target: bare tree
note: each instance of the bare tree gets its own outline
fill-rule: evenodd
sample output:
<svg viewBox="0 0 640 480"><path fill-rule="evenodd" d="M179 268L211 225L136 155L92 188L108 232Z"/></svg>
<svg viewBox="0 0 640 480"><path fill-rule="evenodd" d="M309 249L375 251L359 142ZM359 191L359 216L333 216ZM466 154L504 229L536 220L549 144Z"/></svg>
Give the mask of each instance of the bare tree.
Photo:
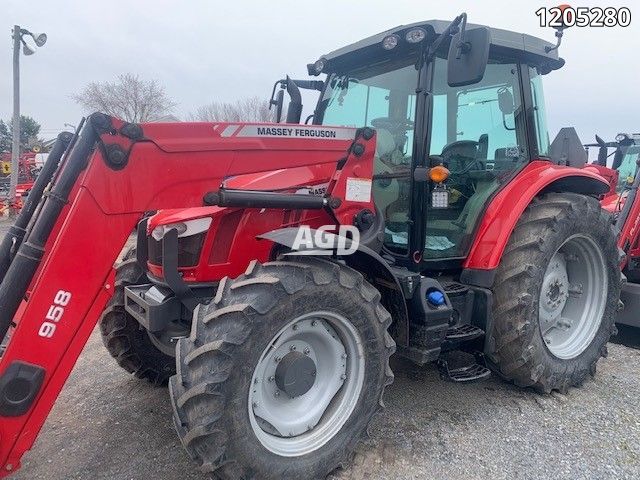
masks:
<svg viewBox="0 0 640 480"><path fill-rule="evenodd" d="M71 96L75 101L89 111L99 111L130 122L146 122L156 120L172 111L176 104L166 95L164 88L155 80L145 80L136 75L130 74L119 75L116 82L91 82L78 94Z"/></svg>
<svg viewBox="0 0 640 480"><path fill-rule="evenodd" d="M190 119L197 121L220 122L274 122L275 115L274 110L269 111L269 102L256 96L238 100L232 103L215 101L200 107L190 115Z"/></svg>

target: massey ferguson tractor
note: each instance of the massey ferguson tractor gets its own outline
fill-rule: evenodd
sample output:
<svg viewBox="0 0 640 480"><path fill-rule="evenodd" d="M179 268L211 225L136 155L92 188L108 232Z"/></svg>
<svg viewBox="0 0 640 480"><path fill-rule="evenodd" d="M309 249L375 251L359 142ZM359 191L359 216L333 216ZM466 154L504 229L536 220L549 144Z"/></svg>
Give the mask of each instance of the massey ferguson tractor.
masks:
<svg viewBox="0 0 640 480"><path fill-rule="evenodd" d="M283 82L291 97L286 123L262 124L232 123L132 124L95 112L74 135L61 134L17 221L0 247L0 337L8 338L0 363L0 461L2 476L18 469L23 453L31 447L98 319L105 346L125 370L160 385L168 381L175 426L182 443L203 472L225 479L321 478L348 462L393 378L388 359L395 353L420 365L437 361L443 376L458 383L484 378L493 371L515 384L546 392L580 386L594 371L614 327L623 277L619 266L623 258L609 213L600 208L599 198L610 190L606 179L568 154L551 157L542 87L542 77L564 66L554 45L528 35L468 24L464 13L451 22L427 21L392 29L330 53L309 65L309 73L321 79ZM300 124L299 87L321 91L309 124ZM116 269L111 268L133 230L137 228L137 245ZM472 364L455 366L445 355L454 349L469 352ZM273 101L281 111L283 93Z"/></svg>
<svg viewBox="0 0 640 480"><path fill-rule="evenodd" d="M596 135L596 144L586 145L587 150L592 147L598 147L598 159L587 168L596 168L600 174L609 180L611 187L601 200L602 206L614 216L615 230L619 237L619 245L627 253L622 264L623 272L629 281L623 285L621 295L625 308L618 314L617 323L636 327L640 327L640 200L638 189L640 185L640 134L632 134L619 133L614 142L606 142Z"/></svg>

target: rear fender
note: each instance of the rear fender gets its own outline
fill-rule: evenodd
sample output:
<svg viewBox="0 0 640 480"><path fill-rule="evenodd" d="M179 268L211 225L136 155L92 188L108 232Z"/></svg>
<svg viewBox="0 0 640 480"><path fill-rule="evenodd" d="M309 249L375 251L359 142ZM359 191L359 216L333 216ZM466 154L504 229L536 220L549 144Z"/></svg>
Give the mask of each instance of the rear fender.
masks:
<svg viewBox="0 0 640 480"><path fill-rule="evenodd" d="M340 256L335 255L335 249L338 245L338 235L323 231L324 237L335 247L333 248L324 246L305 250L298 250L290 253L294 255L317 256L336 261L342 261L350 267L360 272L366 280L376 287L382 296L381 302L390 313L393 319L390 332L399 346L408 346L409 325L407 306L401 285L387 263L378 253L362 244L351 254ZM259 236L258 238L268 240L280 247L274 249L274 253L287 255L286 251L294 249L299 228L291 227L271 231ZM310 229L314 238L317 230ZM346 246L350 247L350 241L346 240Z"/></svg>
<svg viewBox="0 0 640 480"><path fill-rule="evenodd" d="M609 184L596 170L589 167L579 168L560 166L544 161L533 161L494 197L485 212L477 231L475 240L468 256L463 265L464 269L461 276L461 282L486 288L491 288L495 277L495 271L501 260L505 248L511 234L526 208L536 196L549 192L569 192L597 196L607 193L610 188Z"/></svg>

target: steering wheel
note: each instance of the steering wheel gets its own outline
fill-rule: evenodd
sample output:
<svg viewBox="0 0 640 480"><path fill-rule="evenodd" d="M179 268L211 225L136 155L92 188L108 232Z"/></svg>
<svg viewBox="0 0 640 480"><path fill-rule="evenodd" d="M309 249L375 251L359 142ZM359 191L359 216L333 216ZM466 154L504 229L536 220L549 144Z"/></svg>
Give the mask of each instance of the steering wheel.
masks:
<svg viewBox="0 0 640 480"><path fill-rule="evenodd" d="M479 166L478 170L484 169L481 159L478 158L478 151L481 144L477 141L469 140L459 140L451 143L445 146L441 154L445 164L451 171L451 176L457 176L462 175ZM450 165L454 159L457 160L457 163L462 163L462 168L456 170L452 169L453 165Z"/></svg>
<svg viewBox="0 0 640 480"><path fill-rule="evenodd" d="M371 124L374 128L378 128L385 129L389 131L394 134L403 133L414 128L414 122L408 119L396 119L388 117L381 117L372 119Z"/></svg>

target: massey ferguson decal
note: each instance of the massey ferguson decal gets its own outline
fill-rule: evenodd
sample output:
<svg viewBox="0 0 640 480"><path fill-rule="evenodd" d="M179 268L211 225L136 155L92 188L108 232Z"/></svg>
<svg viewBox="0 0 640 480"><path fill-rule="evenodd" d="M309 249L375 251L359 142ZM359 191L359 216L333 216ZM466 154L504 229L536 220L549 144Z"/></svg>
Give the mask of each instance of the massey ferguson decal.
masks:
<svg viewBox="0 0 640 480"><path fill-rule="evenodd" d="M258 137L281 138L317 138L337 140L350 140L354 138L355 134L355 129L349 128L334 128L303 126L280 126L276 125L230 125L225 127L219 134L223 137Z"/></svg>

